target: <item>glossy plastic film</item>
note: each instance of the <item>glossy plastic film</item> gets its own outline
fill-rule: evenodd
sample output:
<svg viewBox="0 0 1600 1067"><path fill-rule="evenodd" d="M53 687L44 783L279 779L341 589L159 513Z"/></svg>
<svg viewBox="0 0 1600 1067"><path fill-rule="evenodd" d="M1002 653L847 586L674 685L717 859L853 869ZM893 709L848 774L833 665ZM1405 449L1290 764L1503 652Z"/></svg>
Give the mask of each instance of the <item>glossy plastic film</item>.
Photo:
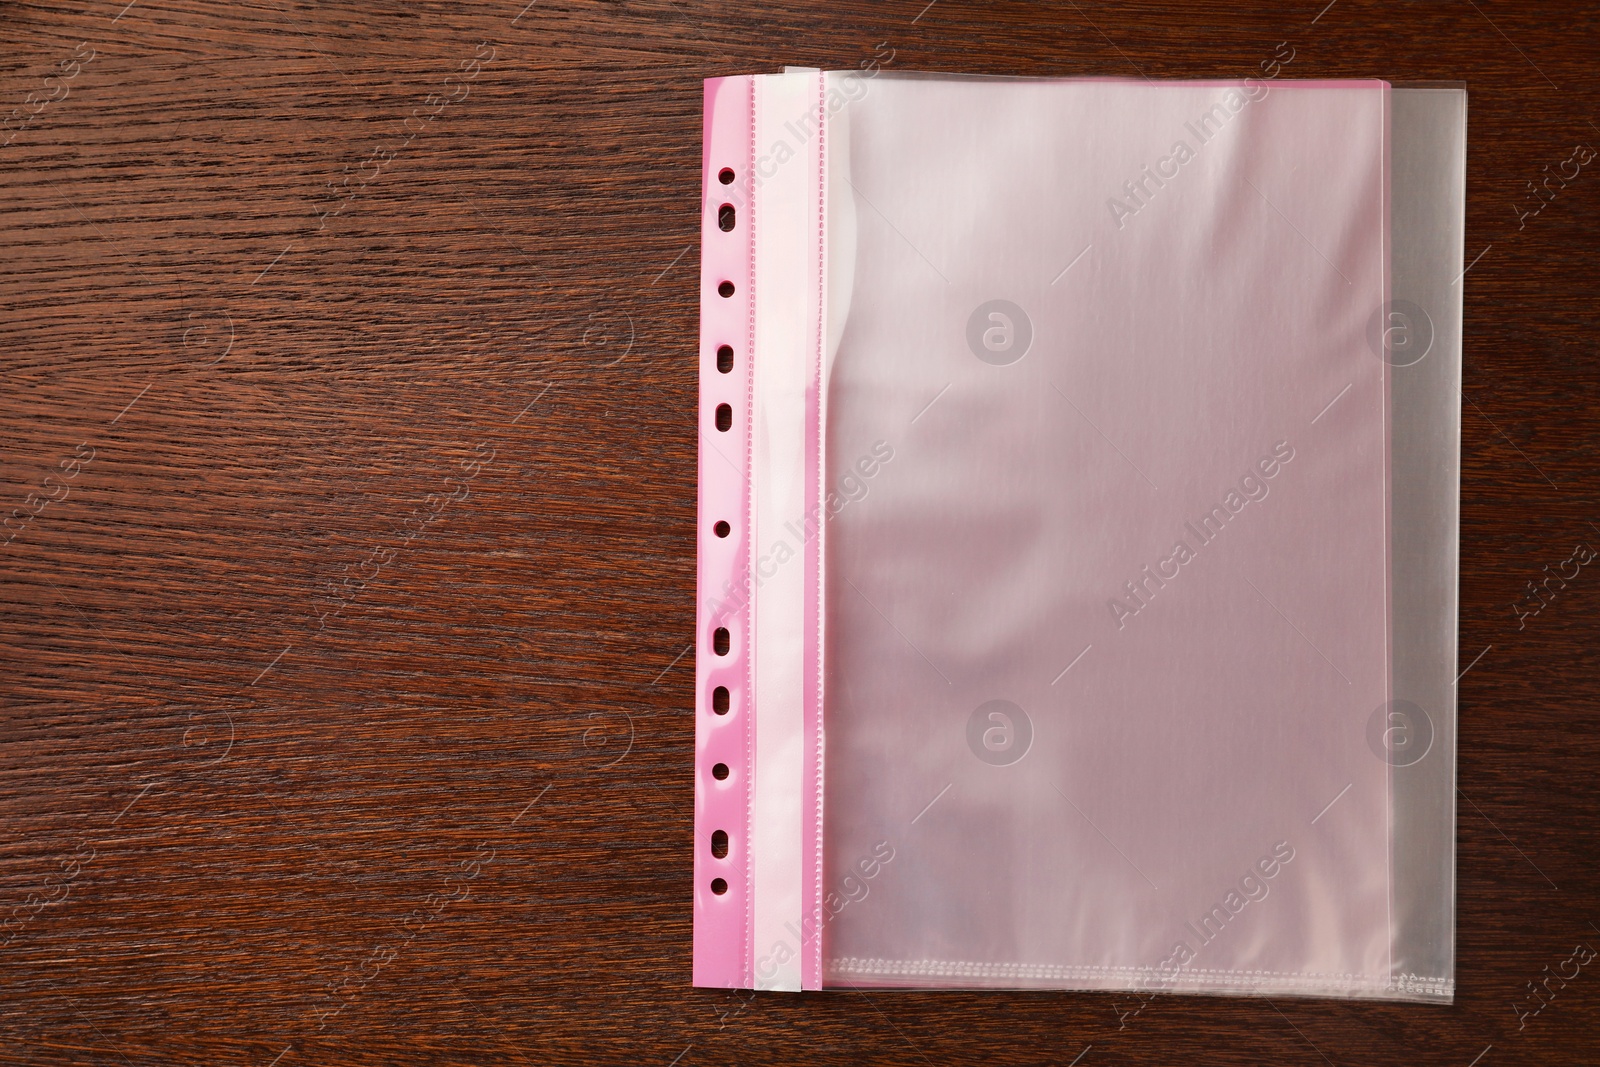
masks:
<svg viewBox="0 0 1600 1067"><path fill-rule="evenodd" d="M1449 1001L1453 990L1455 635L1465 91L1390 87L1386 82L1049 80L893 75L797 72L708 82L702 288L702 452L695 921L696 984L760 988L1003 987L1325 995Z"/></svg>

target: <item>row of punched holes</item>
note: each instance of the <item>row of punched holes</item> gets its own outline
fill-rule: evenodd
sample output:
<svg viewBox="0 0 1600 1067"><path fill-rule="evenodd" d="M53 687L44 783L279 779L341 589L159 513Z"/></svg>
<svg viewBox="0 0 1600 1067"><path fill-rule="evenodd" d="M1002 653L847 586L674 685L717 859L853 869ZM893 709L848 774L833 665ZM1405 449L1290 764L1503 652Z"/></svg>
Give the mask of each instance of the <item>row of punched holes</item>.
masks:
<svg viewBox="0 0 1600 1067"><path fill-rule="evenodd" d="M733 370L734 350L731 345L723 344L717 348L717 370L725 375ZM718 210L718 226L724 232L732 231L736 223L736 212L733 204L723 203ZM715 410L715 424L718 431L727 433L732 427L732 407L727 403L720 403ZM712 696L713 711L718 715L726 715L729 709L730 695L726 686L716 686ZM712 854L719 859L726 858L729 849L727 832L720 829L711 834ZM723 626L713 633L713 649L717 656L726 656L730 647L730 634ZM716 537L725 538L731 533L730 523L720 519L712 526ZM720 781L727 779L731 771L727 764L718 762L712 769L713 777ZM722 280L717 289L722 298L731 298L735 292L735 284L729 280ZM728 886L725 879L718 877L711 881L710 888L717 896L726 893ZM722 168L717 176L721 184L729 185L736 179L732 168Z"/></svg>

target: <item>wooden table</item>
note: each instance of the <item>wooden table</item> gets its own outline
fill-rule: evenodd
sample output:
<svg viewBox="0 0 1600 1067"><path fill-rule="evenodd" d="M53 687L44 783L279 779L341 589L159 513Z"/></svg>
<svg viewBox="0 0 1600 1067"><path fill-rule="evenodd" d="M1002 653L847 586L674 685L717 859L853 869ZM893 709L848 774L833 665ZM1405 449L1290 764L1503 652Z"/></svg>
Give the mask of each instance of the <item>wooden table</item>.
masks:
<svg viewBox="0 0 1600 1067"><path fill-rule="evenodd" d="M8 5L2 21L0 172L0 481L6 510L25 507L0 558L0 1063L45 1064L582 1063L1213 1064L1588 1064L1600 1059L1600 974L1587 967L1531 1017L1528 987L1600 936L1595 824L1600 574L1586 568L1534 617L1510 607L1596 530L1600 175L1585 170L1538 213L1528 188L1583 144L1600 146L1595 3L1542 12L1502 0L1439 3L1033 5L955 0L740 6L656 0L393 4L94 0ZM842 68L892 49L892 68L1051 75L1248 76L1283 42L1295 56L1282 75L1468 81L1471 95L1462 535L1458 995L1451 1008L1292 999L1129 998L1095 993L739 995L689 987L696 257L702 77L798 64Z"/></svg>

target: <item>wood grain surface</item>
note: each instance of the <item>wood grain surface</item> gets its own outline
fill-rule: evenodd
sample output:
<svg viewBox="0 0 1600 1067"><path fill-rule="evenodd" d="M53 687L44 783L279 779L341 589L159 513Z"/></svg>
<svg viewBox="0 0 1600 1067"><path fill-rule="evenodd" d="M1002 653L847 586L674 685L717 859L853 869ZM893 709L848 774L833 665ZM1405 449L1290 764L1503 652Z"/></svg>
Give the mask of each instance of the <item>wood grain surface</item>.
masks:
<svg viewBox="0 0 1600 1067"><path fill-rule="evenodd" d="M1043 1064L1588 1064L1600 1061L1600 961L1532 1000L1580 944L1600 949L1595 768L1600 765L1600 570L1586 568L1531 616L1512 607L1580 542L1596 545L1600 165L1539 200L1530 190L1583 144L1600 147L1600 6L1499 0L996 4L967 0L761 4L628 0L307 4L273 0L56 0L0 5L0 407L0 691L0 1063L9 1064ZM1286 41L1296 56L1280 76L1466 80L1471 93L1463 436L1457 1002L1449 1008L1336 1001L1051 993L841 993L794 997L690 988L697 222L702 77L800 66L855 67L883 41L896 69L1053 75L1250 76Z"/></svg>

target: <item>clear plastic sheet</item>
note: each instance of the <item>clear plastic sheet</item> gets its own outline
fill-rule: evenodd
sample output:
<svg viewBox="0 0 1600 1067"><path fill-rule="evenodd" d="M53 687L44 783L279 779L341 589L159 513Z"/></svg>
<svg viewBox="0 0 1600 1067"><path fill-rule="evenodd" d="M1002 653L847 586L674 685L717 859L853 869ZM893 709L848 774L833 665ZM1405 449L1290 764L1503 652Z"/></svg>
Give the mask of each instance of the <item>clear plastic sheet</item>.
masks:
<svg viewBox="0 0 1600 1067"><path fill-rule="evenodd" d="M733 605L749 613L737 789L702 768L697 829L707 838L743 805L733 856L696 861L696 982L764 987L1035 987L1330 995L1449 1001L1453 988L1455 572L1465 95L1459 88L1392 88L1384 82L1041 80L905 76L860 72L740 78L749 151L729 184L708 135L706 301L719 316L733 298L749 340L736 375L709 365L701 380L708 419L732 379L748 387L736 418L749 443L739 548L703 559L701 761L735 731L713 702L719 667L713 634ZM725 298L711 244L742 239L749 291ZM729 508L702 474L702 528ZM702 344L711 363L728 326L712 323ZM738 892L707 892L715 871Z"/></svg>

